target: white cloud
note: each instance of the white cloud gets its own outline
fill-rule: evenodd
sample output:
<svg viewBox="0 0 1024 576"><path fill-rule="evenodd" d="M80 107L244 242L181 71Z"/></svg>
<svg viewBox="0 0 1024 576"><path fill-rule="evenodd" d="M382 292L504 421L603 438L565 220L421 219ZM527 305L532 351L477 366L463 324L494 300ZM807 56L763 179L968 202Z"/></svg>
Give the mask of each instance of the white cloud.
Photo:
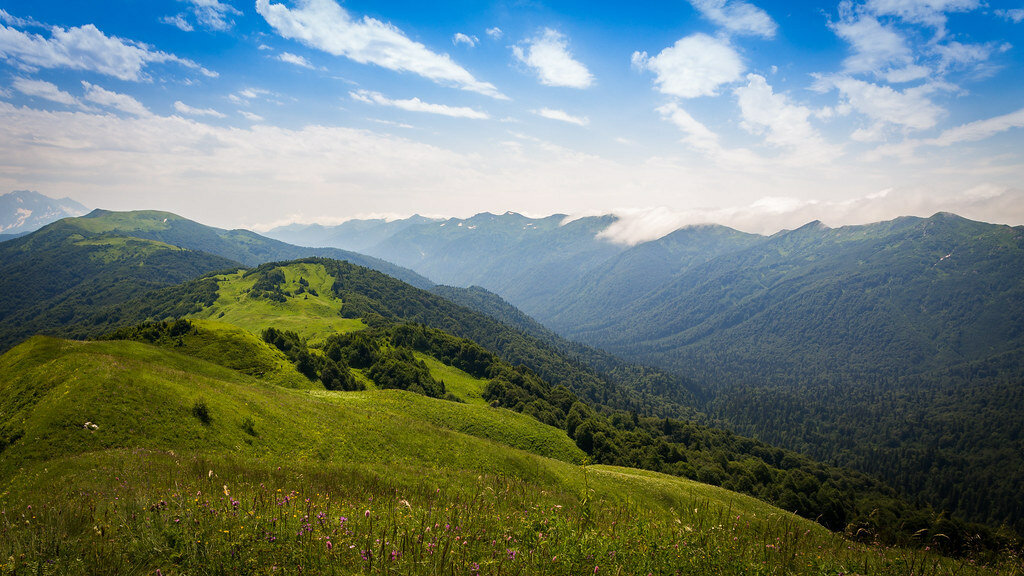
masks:
<svg viewBox="0 0 1024 576"><path fill-rule="evenodd" d="M896 144L884 145L879 147L868 155L869 159L875 160L888 156L910 160L917 148L925 146L947 147L966 142L976 142L984 140L996 135L1013 129L1024 128L1024 108L1016 111L995 117L968 123L944 130L937 137L925 139L908 139Z"/></svg>
<svg viewBox="0 0 1024 576"><path fill-rule="evenodd" d="M686 98L693 98L701 96L715 96L720 86L739 80L744 70L744 66L738 54L727 41L702 34L695 34L678 40L673 46L664 49L656 57L648 57L647 52L633 52L632 63L637 69L653 71L659 91L665 94Z"/></svg>
<svg viewBox="0 0 1024 576"><path fill-rule="evenodd" d="M568 49L568 44L564 36L555 30L549 28L544 30L543 35L524 41L525 46L513 46L513 52L517 59L535 70L541 83L545 85L578 88L582 89L590 87L594 80L586 66L574 59Z"/></svg>
<svg viewBox="0 0 1024 576"><path fill-rule="evenodd" d="M242 110L238 110L238 113L246 119L253 122L263 122L264 118L257 114Z"/></svg>
<svg viewBox="0 0 1024 576"><path fill-rule="evenodd" d="M1017 9L999 9L995 10L995 14L1001 18L1014 23L1017 24L1024 22L1024 8L1019 8Z"/></svg>
<svg viewBox="0 0 1024 576"><path fill-rule="evenodd" d="M900 77L900 81L910 81L922 78L929 73L927 69L915 66L913 51L904 36L893 28L882 25L876 17L864 15L854 18L848 12L840 22L831 24L833 31L851 45L852 54L844 60L844 70L851 74L872 73L882 76L888 73L894 73Z"/></svg>
<svg viewBox="0 0 1024 576"><path fill-rule="evenodd" d="M212 108L201 109L192 107L180 101L176 101L174 104L174 109L181 114L192 116L203 116L217 118L224 118L227 116Z"/></svg>
<svg viewBox="0 0 1024 576"><path fill-rule="evenodd" d="M151 64L173 63L197 70L210 77L215 77L216 73L209 71L192 61L159 51L154 51L144 44L107 36L93 25L89 24L84 26L65 29L57 26L50 28L50 37L27 33L5 26L0 26L0 58L9 59L24 68L66 68L91 71L128 81L149 81L149 76L142 71Z"/></svg>
<svg viewBox="0 0 1024 576"><path fill-rule="evenodd" d="M178 115L141 117L34 109L0 101L0 189L46 188L53 195L70 195L82 202L115 210L164 209L216 226L232 228L256 222L270 222L292 213L346 216L359 212L387 211L400 204L404 210L463 216L515 207L519 212L570 213L590 207L607 213L622 205L625 197L632 206L668 206L672 211L692 210L725 214L723 218L703 218L751 231L767 231L820 218L832 226L870 217L877 220L918 213L920 209L946 210L989 221L1024 223L1024 204L1019 183L1020 166L1012 156L995 169L956 162L924 171L916 167L905 173L839 164L826 169L769 161L753 168L739 161L726 164L680 156L657 157L633 162L611 160L523 139L517 149L497 140L488 141L463 153L390 134L338 126L309 125L296 130L259 124L218 126ZM819 198L819 207L836 206L834 213L813 207L787 214L729 215L728 206L749 207L762 198ZM913 181L915 194L905 202L895 191L883 203L843 204L873 191L899 187ZM963 192L983 185L996 192L968 203Z"/></svg>
<svg viewBox="0 0 1024 576"><path fill-rule="evenodd" d="M42 24L30 18L15 17L4 10L0 8L0 23L6 24L11 26L24 28L27 27L44 27Z"/></svg>
<svg viewBox="0 0 1024 576"><path fill-rule="evenodd" d="M694 118L685 110L675 103L670 103L660 107L656 110L666 120L672 123L685 134L684 142L690 146L705 153L716 154L721 150L718 135Z"/></svg>
<svg viewBox="0 0 1024 576"><path fill-rule="evenodd" d="M425 103L418 98L396 100L390 99L379 93L365 90L350 92L350 96L355 100L367 103L398 108L407 111L428 113L458 118L479 119L489 119L489 114L467 107L454 107L446 105Z"/></svg>
<svg viewBox="0 0 1024 576"><path fill-rule="evenodd" d="M465 44L472 48L476 46L479 40L476 36L471 36L460 32L453 35L452 40L453 45Z"/></svg>
<svg viewBox="0 0 1024 576"><path fill-rule="evenodd" d="M972 142L986 139L994 135L1011 129L1024 127L1024 107L1014 112L992 118L969 123L945 130L936 138L925 140L926 144L938 146L948 146L962 142Z"/></svg>
<svg viewBox="0 0 1024 576"><path fill-rule="evenodd" d="M765 133L765 140L768 144L785 149L794 155L793 160L797 162L823 162L831 160L839 156L840 150L837 146L827 143L818 131L811 126L809 119L813 113L809 108L791 104L785 95L775 93L764 77L751 73L747 76L748 84L735 90L743 119L742 127L755 134Z"/></svg>
<svg viewBox="0 0 1024 576"><path fill-rule="evenodd" d="M270 97L274 94L271 91L258 88L247 88L229 95L228 98L231 102L241 105L249 105L254 99Z"/></svg>
<svg viewBox="0 0 1024 576"><path fill-rule="evenodd" d="M224 3L217 0L187 0L192 6L192 11L199 24L210 29L220 31L225 31L231 29L235 23L229 18L233 15L241 15L241 12L229 4Z"/></svg>
<svg viewBox="0 0 1024 576"><path fill-rule="evenodd" d="M14 79L13 88L19 92L28 96L40 98L53 102L70 106L75 106L79 105L79 101L72 95L59 89L59 87L52 83L40 80L21 78Z"/></svg>
<svg viewBox="0 0 1024 576"><path fill-rule="evenodd" d="M766 38L774 38L778 26L765 11L743 0L689 0L692 5L708 19L734 33L754 35Z"/></svg>
<svg viewBox="0 0 1024 576"><path fill-rule="evenodd" d="M915 130L921 130L934 127L945 113L943 108L933 103L927 96L936 88L927 84L899 91L887 86L882 86L845 76L821 78L815 86L820 89L836 88L854 109L869 118L884 125L892 125Z"/></svg>
<svg viewBox="0 0 1024 576"><path fill-rule="evenodd" d="M287 52L284 52L279 55L277 59L283 62L306 68L310 69L314 69L314 67L305 57Z"/></svg>
<svg viewBox="0 0 1024 576"><path fill-rule="evenodd" d="M486 34L490 37L495 40L502 38L504 34L502 30L498 27L494 27L486 29Z"/></svg>
<svg viewBox="0 0 1024 576"><path fill-rule="evenodd" d="M159 19L162 23L174 26L185 32L190 32L194 31L194 27L187 21L184 14L178 14L174 16L166 16Z"/></svg>
<svg viewBox="0 0 1024 576"><path fill-rule="evenodd" d="M940 36L944 34L944 29L947 19L946 12L965 12L977 8L981 3L977 0L867 0L866 8L875 14L898 17L904 21L926 25L936 28Z"/></svg>
<svg viewBox="0 0 1024 576"><path fill-rule="evenodd" d="M963 44L954 40L944 44L936 44L930 49L940 58L939 71L942 72L949 68L974 64L988 60L995 49L994 44Z"/></svg>
<svg viewBox="0 0 1024 576"><path fill-rule="evenodd" d="M256 0L256 9L282 37L296 40L308 46L334 55L348 58L363 64L374 64L390 70L414 73L440 84L450 85L496 98L507 99L492 84L478 80L468 71L454 62L448 55L435 53L422 44L409 39L403 32L393 25L368 17L358 21L353 19L346 10L332 0L306 0L293 10L282 4L271 4L269 0Z"/></svg>
<svg viewBox="0 0 1024 576"><path fill-rule="evenodd" d="M85 81L82 81L82 85L85 91L85 99L99 105L116 109L126 113L138 116L147 116L151 114L149 110L140 102L132 96L113 92Z"/></svg>
<svg viewBox="0 0 1024 576"><path fill-rule="evenodd" d="M581 126L585 126L589 124L589 118L585 117L573 116L562 110L544 108L533 112L536 114L545 118L575 124Z"/></svg>

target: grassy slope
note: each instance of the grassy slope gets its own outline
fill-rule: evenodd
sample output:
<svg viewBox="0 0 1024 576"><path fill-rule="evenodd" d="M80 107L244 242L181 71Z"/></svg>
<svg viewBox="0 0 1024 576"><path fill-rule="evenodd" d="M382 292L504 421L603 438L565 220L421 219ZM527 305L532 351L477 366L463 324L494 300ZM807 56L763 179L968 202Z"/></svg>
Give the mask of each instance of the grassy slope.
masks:
<svg viewBox="0 0 1024 576"><path fill-rule="evenodd" d="M334 280L320 265L301 263L282 267L286 280L283 290L293 294L299 287L299 279L303 277L316 292L316 296L306 293L296 297L290 297L283 303L260 298L253 298L245 293L257 280L257 275L246 276L241 272L217 277L220 288L218 301L195 316L202 318L210 318L236 325L257 334L268 327L294 331L314 344L332 332L343 332L361 329L365 327L361 320L341 318L338 314L343 304L341 300L335 297L331 289Z"/></svg>
<svg viewBox="0 0 1024 576"><path fill-rule="evenodd" d="M538 436L523 443L538 446L557 441L556 432L528 418L483 406L456 404L396 391L349 393L308 392L279 388L221 366L150 345L120 341L84 343L36 337L0 357L0 409L4 434L23 432L0 458L0 572L135 573L270 573L273 567L304 567L304 572L449 573L686 573L761 574L850 572L900 574L926 568L940 574L972 568L921 553L863 549L817 526L748 497L682 479L615 467L581 467L476 436L500 436L506 443L524 433ZM206 405L212 418L206 425L192 414L197 400ZM244 430L244 419L251 417L256 436Z"/></svg>

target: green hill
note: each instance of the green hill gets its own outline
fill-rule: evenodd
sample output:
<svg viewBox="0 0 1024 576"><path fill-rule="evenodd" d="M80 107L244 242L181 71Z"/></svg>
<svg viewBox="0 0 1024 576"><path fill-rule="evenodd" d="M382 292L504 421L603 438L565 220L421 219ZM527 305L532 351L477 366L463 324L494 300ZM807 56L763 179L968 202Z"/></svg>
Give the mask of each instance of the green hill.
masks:
<svg viewBox="0 0 1024 576"><path fill-rule="evenodd" d="M214 270L237 266L238 264L221 257L182 248L154 240L84 231L73 225L74 219L66 219L49 225L34 233L0 244L0 350L8 348L32 334L57 330L64 326L85 320L99 308L127 300L156 288L180 283Z"/></svg>
<svg viewBox="0 0 1024 576"><path fill-rule="evenodd" d="M342 390L383 387L415 390L429 396L505 407L560 429L596 462L658 471L721 486L753 495L850 534L869 534L888 542L913 543L915 533L939 528L960 535L981 529L948 522L939 512L912 505L876 480L850 471L816 463L806 457L679 417L684 412L658 396L630 387L636 374L622 374L619 380L593 372L538 338L523 334L495 320L371 270L332 260L311 259L269 264L247 271L217 275L159 291L103 313L103 324L81 330L96 333L105 327L184 316L236 321L275 344L312 384ZM949 544L958 550L966 542L958 535ZM174 339L155 336L151 341L174 344ZM993 543L991 532L983 530L987 547Z"/></svg>
<svg viewBox="0 0 1024 576"><path fill-rule="evenodd" d="M560 460L531 453L530 448L552 449L551 429L530 418L495 408L454 403L399 391L333 392L288 389L165 347L128 341L74 342L36 336L0 357L0 420L3 442L0 454L0 569L7 573L119 574L126 573L331 573L549 573L819 574L824 573L902 574L923 569L933 574L990 572L926 552L864 547L756 500L696 482L628 469L572 464L579 454L566 439ZM213 340L225 334L215 329L204 333Z"/></svg>
<svg viewBox="0 0 1024 576"><path fill-rule="evenodd" d="M87 215L70 221L73 225L90 232L133 236L165 242L173 245L218 255L249 266L253 266L268 262L318 256L349 261L355 264L378 270L416 286L427 288L433 285L429 280L410 270L373 257L335 248L306 248L292 245L245 230L224 230L204 225L167 212L151 211L115 212L96 210Z"/></svg>

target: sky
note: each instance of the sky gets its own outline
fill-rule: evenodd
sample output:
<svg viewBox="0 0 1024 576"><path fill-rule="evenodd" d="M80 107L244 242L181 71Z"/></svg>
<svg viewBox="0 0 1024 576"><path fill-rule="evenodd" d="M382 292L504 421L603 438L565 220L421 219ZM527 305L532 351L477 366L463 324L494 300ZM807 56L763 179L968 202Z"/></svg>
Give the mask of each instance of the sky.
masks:
<svg viewBox="0 0 1024 576"><path fill-rule="evenodd" d="M655 238L683 225L712 222L765 234L818 219L833 227L948 211L976 220L1024 225L1024 3L974 0L871 0L819 2L688 0L641 2L500 1L230 0L110 0L99 2L0 0L0 193L26 189L110 210L161 209L219 227L263 230L291 222L337 223L351 218L468 215L513 211L533 216L619 214L618 236L627 243Z"/></svg>

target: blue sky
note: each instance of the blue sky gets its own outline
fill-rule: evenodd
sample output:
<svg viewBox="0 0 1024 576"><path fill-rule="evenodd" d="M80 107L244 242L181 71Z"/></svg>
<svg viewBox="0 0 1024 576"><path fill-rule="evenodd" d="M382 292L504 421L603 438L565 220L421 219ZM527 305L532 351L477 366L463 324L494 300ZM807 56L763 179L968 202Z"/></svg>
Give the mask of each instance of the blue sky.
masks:
<svg viewBox="0 0 1024 576"><path fill-rule="evenodd" d="M0 191L27 189L108 209L159 208L224 227L265 227L293 221L330 223L353 217L420 214L454 216L511 210L533 215L615 213L623 216L618 233L626 241L655 237L680 225L712 221L766 233L818 218L834 226L944 210L987 221L1023 224L1024 215L1024 3L971 0L871 0L820 3L714 0L632 3L556 2L386 2L315 0L111 0L102 3L0 0Z"/></svg>

